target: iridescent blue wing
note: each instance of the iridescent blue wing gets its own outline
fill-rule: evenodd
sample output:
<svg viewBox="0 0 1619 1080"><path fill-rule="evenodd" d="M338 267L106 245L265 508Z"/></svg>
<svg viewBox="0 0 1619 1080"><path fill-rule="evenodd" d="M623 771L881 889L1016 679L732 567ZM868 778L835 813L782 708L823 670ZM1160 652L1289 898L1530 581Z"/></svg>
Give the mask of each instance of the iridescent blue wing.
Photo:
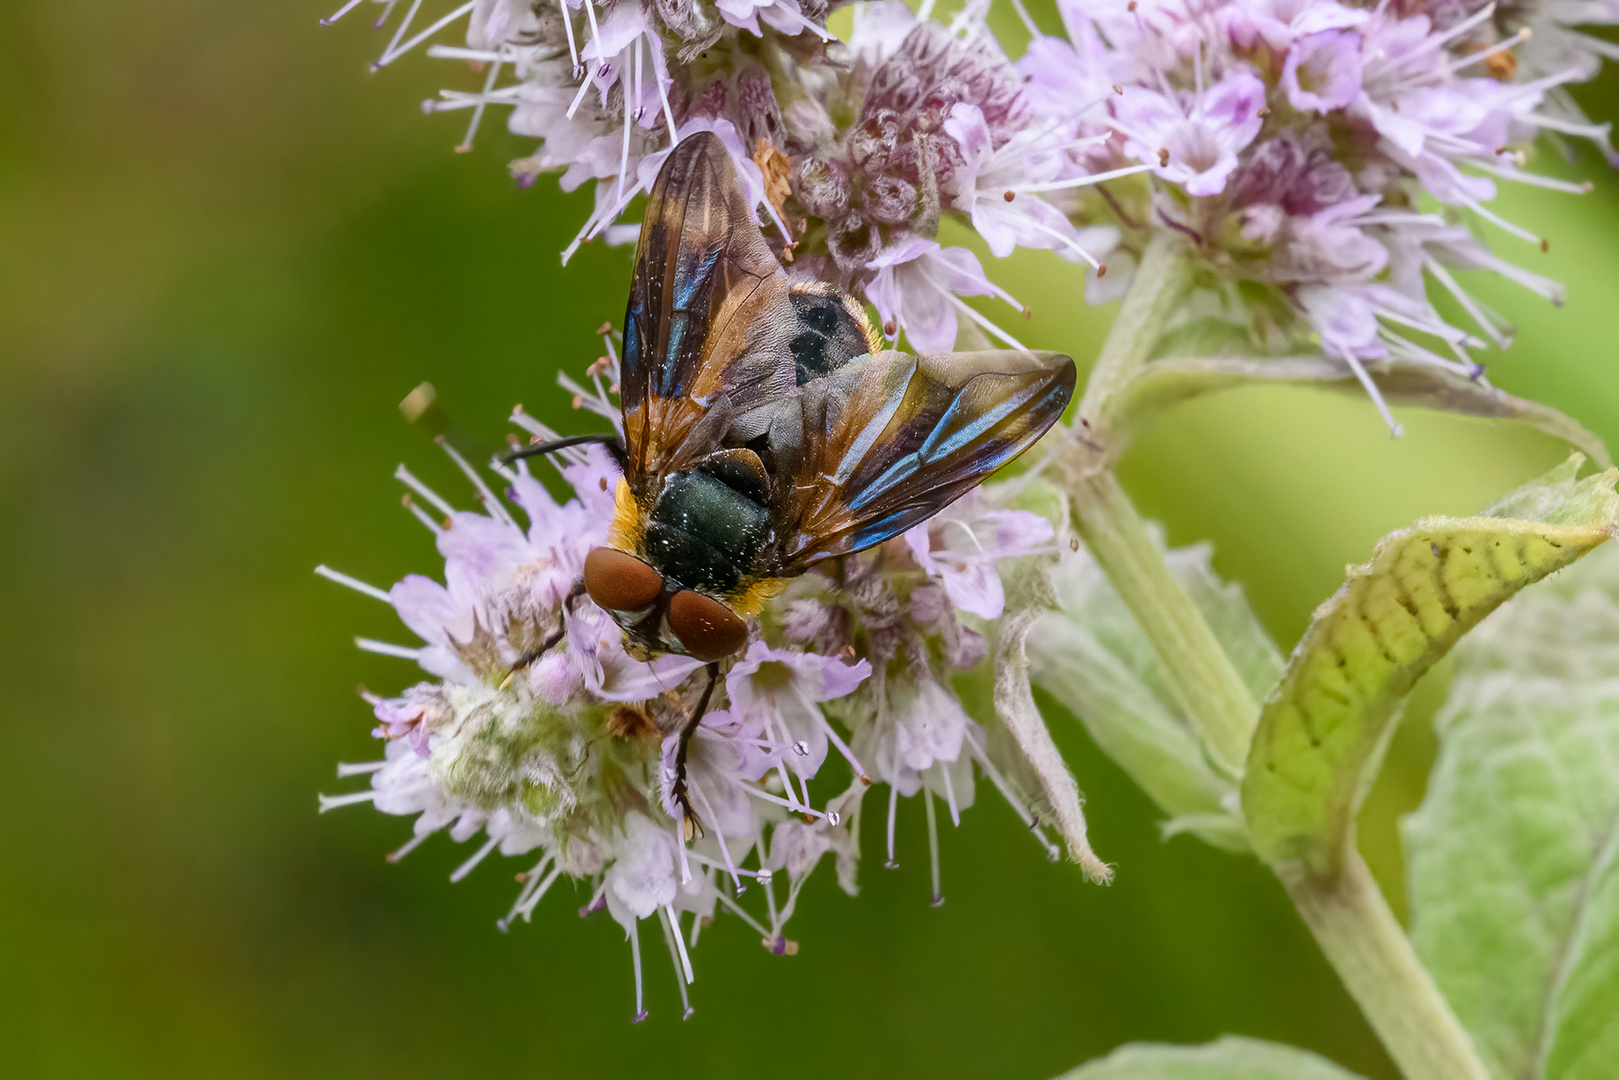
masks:
<svg viewBox="0 0 1619 1080"><path fill-rule="evenodd" d="M1077 374L1070 358L1054 353L1000 351L917 356L888 351L857 359L830 376L805 384L802 395L781 405L768 434L778 485L776 515L781 525L768 573L784 577L799 573L822 560L871 547L929 518L1031 446L1057 421L1073 394Z"/></svg>
<svg viewBox="0 0 1619 1080"><path fill-rule="evenodd" d="M785 273L750 214L729 156L717 136L703 131L683 139L663 165L649 195L627 310L620 382L629 478L638 498L656 494L658 477L687 465L704 449L717 449L733 415L763 406L796 384L790 341L796 320Z"/></svg>

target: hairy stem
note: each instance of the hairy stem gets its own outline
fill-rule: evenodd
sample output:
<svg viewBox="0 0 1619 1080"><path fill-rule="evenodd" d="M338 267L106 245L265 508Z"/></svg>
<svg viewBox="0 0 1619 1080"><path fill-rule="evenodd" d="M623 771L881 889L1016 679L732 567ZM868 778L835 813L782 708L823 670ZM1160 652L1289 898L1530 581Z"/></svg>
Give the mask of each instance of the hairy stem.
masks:
<svg viewBox="0 0 1619 1080"><path fill-rule="evenodd" d="M1145 362L1175 306L1183 299L1190 278L1189 265L1179 237L1161 234L1149 243L1088 381L1077 414L1076 430L1086 430L1094 437L1106 437L1113 402Z"/></svg>
<svg viewBox="0 0 1619 1080"><path fill-rule="evenodd" d="M1358 852L1351 846L1340 870L1329 877L1312 874L1299 862L1279 863L1274 869L1307 926L1407 1080L1487 1080L1488 1076L1467 1035L1414 950Z"/></svg>
<svg viewBox="0 0 1619 1080"><path fill-rule="evenodd" d="M1111 470L1105 469L1070 482L1072 517L1077 532L1153 645L1169 688L1200 736L1207 753L1230 777L1239 776L1258 717L1258 706L1205 619L1170 573L1142 520Z"/></svg>
<svg viewBox="0 0 1619 1080"><path fill-rule="evenodd" d="M1175 306L1183 299L1190 273L1178 237L1160 237L1150 243L1087 385L1068 443L1060 449L1057 460L1066 473L1075 528L1154 646L1174 697L1197 731L1210 758L1230 776L1239 776L1259 712L1248 690L1200 612L1170 574L1136 510L1110 468L1119 443L1110 439L1111 409L1143 365Z"/></svg>

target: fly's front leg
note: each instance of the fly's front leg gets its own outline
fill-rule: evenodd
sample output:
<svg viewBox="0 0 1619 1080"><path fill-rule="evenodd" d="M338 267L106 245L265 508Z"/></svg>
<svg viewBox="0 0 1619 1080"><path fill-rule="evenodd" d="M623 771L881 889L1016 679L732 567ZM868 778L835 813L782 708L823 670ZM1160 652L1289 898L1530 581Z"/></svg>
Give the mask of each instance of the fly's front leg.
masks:
<svg viewBox="0 0 1619 1080"><path fill-rule="evenodd" d="M707 666L708 681L691 716L680 731L675 762L675 776L671 789L672 797L681 810L683 837L689 842L704 835L702 827L691 806L687 778L687 762L690 742L707 710L719 673L718 662L710 662Z"/></svg>
<svg viewBox="0 0 1619 1080"><path fill-rule="evenodd" d="M573 436L535 443L528 446L515 449L503 455L501 460L507 465L520 459L553 453L559 450L579 445L598 444L604 447L622 471L627 469L627 452L622 438L615 434L593 434Z"/></svg>
<svg viewBox="0 0 1619 1080"><path fill-rule="evenodd" d="M563 604L564 615L559 621L558 628L537 647L524 652L514 663L500 687L503 691L512 682L517 672L527 667L543 656L551 648L560 642L565 635L565 615L571 613L574 602L587 591L581 578L573 587L565 598Z"/></svg>

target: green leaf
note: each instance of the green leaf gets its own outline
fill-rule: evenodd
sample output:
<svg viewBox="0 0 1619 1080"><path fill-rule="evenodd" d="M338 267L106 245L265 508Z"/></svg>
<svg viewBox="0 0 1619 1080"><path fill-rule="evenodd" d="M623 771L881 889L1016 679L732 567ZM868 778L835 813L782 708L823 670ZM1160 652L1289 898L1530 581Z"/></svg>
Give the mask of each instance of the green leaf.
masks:
<svg viewBox="0 0 1619 1080"><path fill-rule="evenodd" d="M1009 570L1003 570L1006 587L1006 607L997 627L994 661L994 705L998 717L1017 742L1041 784L1068 852L1089 880L1103 884L1111 883L1113 872L1090 848L1079 787L1051 736L1034 701L1031 690L1027 652L1027 637L1053 603L1044 557L1029 557L1017 560Z"/></svg>
<svg viewBox="0 0 1619 1080"><path fill-rule="evenodd" d="M1135 374L1117 406L1121 424L1135 424L1177 402L1260 382L1313 387L1364 397L1364 390L1352 372L1340 362L1319 357L1190 359L1175 357L1150 361ZM1612 463L1603 441L1566 414L1541 403L1516 397L1479 380L1431 366L1389 362L1369 365L1368 373L1388 403L1423 408L1479 418L1523 423L1563 440L1604 467Z"/></svg>
<svg viewBox="0 0 1619 1080"><path fill-rule="evenodd" d="M1190 831L1223 850L1248 851L1242 823L1236 812L1236 778L1222 775L1212 766L1164 680L1153 646L1095 563L1082 551L1064 555L1052 578L1060 610L1043 618L1027 643L1035 681L1082 721L1094 740L1171 816L1166 835ZM1205 544L1166 552L1166 564L1220 639L1256 700L1275 683L1283 668L1281 654L1249 607L1240 586L1221 581L1210 566L1211 548Z"/></svg>
<svg viewBox="0 0 1619 1080"><path fill-rule="evenodd" d="M1517 591L1578 559L1610 536L1619 516L1615 469L1578 482L1572 479L1582 459L1575 455L1569 464L1509 495L1491 510L1529 514L1529 518L1426 518L1381 540L1368 564L1351 568L1345 585L1318 609L1263 710L1243 781L1242 804L1254 850L1268 863L1300 858L1319 874L1336 870L1357 808L1378 769L1401 704L1412 685L1472 627Z"/></svg>
<svg viewBox="0 0 1619 1080"><path fill-rule="evenodd" d="M1495 1076L1515 1080L1595 1080L1619 1073L1619 549L1609 549L1514 601L1486 622L1456 651L1458 674L1437 724L1442 739L1440 754L1424 805L1404 823L1416 947Z"/></svg>
<svg viewBox="0 0 1619 1080"><path fill-rule="evenodd" d="M1064 1074L1059 1080L1357 1080L1356 1075L1324 1058L1299 1048L1244 1037L1226 1036L1210 1044L1194 1046L1143 1043L1129 1044Z"/></svg>

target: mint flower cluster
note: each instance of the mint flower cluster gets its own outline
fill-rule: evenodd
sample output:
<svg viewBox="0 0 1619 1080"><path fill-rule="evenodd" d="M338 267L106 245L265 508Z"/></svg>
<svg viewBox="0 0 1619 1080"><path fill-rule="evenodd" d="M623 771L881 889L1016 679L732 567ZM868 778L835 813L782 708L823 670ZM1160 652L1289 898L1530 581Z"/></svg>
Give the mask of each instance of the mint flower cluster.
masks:
<svg viewBox="0 0 1619 1080"><path fill-rule="evenodd" d="M997 507L994 493L974 495L877 549L846 559L833 575L815 572L797 580L751 627L751 643L719 684L688 750L687 787L701 830L687 842L673 790L680 729L697 706L706 682L701 661L671 654L646 663L626 655L619 628L585 596L569 601L590 550L606 542L620 470L599 446L561 450L557 469L573 495L559 502L524 460L482 471L444 445L471 485L478 510L458 509L401 465L407 508L431 533L444 562L442 580L411 574L385 591L323 566L318 573L388 603L421 643L409 646L359 639L360 648L415 661L429 677L387 698L366 692L384 748L381 760L340 768L340 775L370 775L370 788L321 799L322 810L359 802L414 819L412 838L389 857L401 858L435 833L478 845L450 877L457 882L494 853L531 860L502 928L525 919L563 877L584 883L583 916L604 909L630 937L637 987L636 1017L642 1017L640 921L655 919L667 943L684 994L693 974L688 950L718 913L732 914L776 953L797 952L785 931L806 877L829 855L846 892L857 891L860 816L869 787L886 786L886 865L894 866L896 807L901 796L925 801L934 903L942 902L938 819L958 823L983 775L1009 800L1052 859L1058 857L1018 780L1020 761L1006 760L958 701L951 677L986 664L985 629L1005 605L999 561L1056 552L1052 521L1034 512ZM611 396L575 385L598 414L617 416ZM526 666L519 659L561 629L562 642ZM512 422L542 439L553 434L519 409ZM612 361L596 375L617 382Z"/></svg>
<svg viewBox="0 0 1619 1080"><path fill-rule="evenodd" d="M1072 168L1097 174L1134 161L1151 165L1152 182L1129 190L1100 188L1070 213L1119 223L1124 241L1112 261L1111 296L1128 283L1128 270L1154 235L1170 229L1189 242L1206 274L1188 316L1234 323L1258 356L1319 351L1343 361L1358 376L1392 428L1394 423L1366 364L1404 362L1481 378L1472 348L1508 344L1512 328L1460 284L1454 271L1488 268L1559 304L1562 286L1489 250L1485 233L1531 255L1547 241L1489 208L1502 181L1580 192L1585 188L1526 170L1526 146L1541 132L1590 137L1611 156L1606 129L1586 121L1563 88L1594 74L1603 44L1573 31L1559 19L1610 21L1619 10L1612 4L1536 6L1432 2L1360 4L1313 0L1059 0L1065 35L1037 35L1019 65L1037 115L1076 139L1093 139ZM1463 317L1457 326L1426 298L1430 281L1452 298ZM1080 117L1072 103L1098 97L1106 104ZM1557 49L1527 47L1548 38L1563 42Z"/></svg>
<svg viewBox="0 0 1619 1080"><path fill-rule="evenodd" d="M428 54L471 64L484 77L481 91L448 91L423 107L430 112L471 110L466 149L489 107L508 107L511 131L540 140L535 153L510 164L522 185L555 171L565 191L594 182L595 208L563 255L565 261L586 241L633 242L639 226L621 219L651 184L673 144L698 131L712 131L724 142L771 244L794 271L836 284L872 301L890 340L904 330L915 349L949 349L964 321L1014 348L1018 341L962 300L963 296L997 296L1021 310L1014 298L990 282L975 254L936 242L940 222L947 214L993 224L996 255L1008 254L1014 244L1048 248L1094 265L1116 238L1113 228L1077 229L1033 193L1013 208L1003 202L1007 188L1049 182L1060 173L1065 144L1053 130L1031 139L1033 111L1020 74L984 24L987 3L970 4L945 26L894 1L856 7L850 40L839 42L824 28L829 6L821 0L620 2L476 0L428 23L414 2L399 20L378 22L395 30L378 65L388 65L453 24L465 24L465 44L430 43Z"/></svg>

